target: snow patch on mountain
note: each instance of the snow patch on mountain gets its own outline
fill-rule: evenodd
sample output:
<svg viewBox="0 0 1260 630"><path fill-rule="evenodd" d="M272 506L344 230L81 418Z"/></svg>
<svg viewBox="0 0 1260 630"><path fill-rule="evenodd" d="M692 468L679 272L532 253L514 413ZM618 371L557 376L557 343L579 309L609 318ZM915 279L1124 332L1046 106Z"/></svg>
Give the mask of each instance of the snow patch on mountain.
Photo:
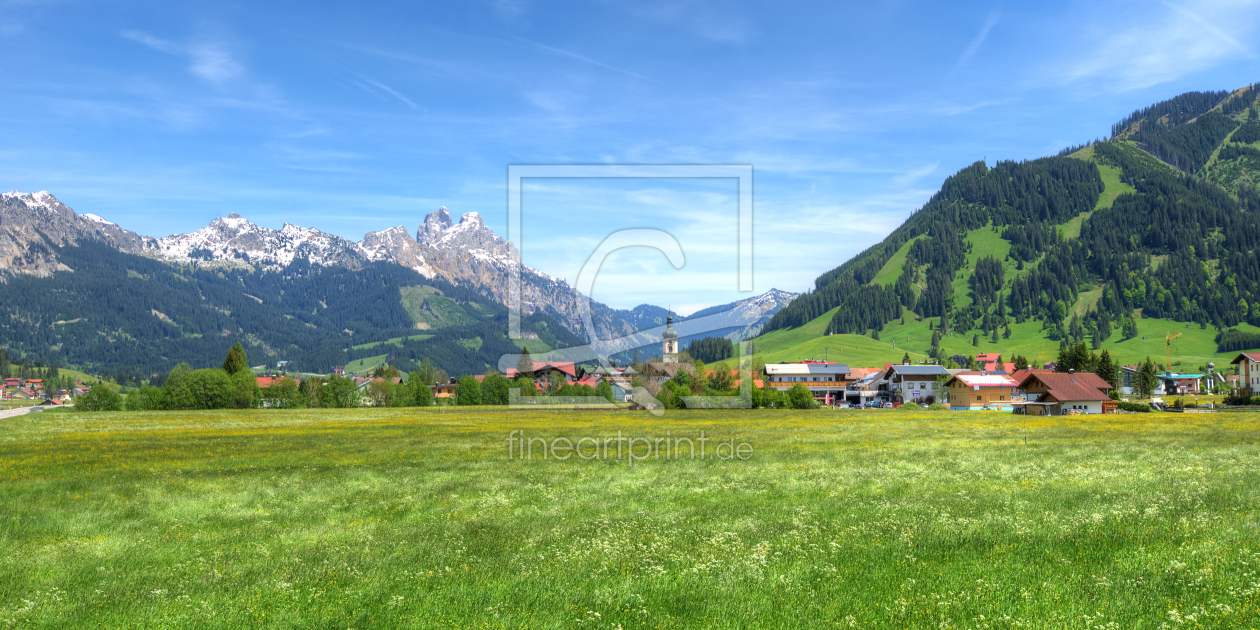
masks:
<svg viewBox="0 0 1260 630"><path fill-rule="evenodd" d="M83 218L93 222L105 225L117 225L114 223L106 220L98 215L87 213L85 214L79 215Z"/></svg>

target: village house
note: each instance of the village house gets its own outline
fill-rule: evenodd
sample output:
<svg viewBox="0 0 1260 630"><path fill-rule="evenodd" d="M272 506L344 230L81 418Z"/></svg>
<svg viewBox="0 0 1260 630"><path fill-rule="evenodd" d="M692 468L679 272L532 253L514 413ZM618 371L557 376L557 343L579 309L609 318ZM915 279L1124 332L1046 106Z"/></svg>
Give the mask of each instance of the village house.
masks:
<svg viewBox="0 0 1260 630"><path fill-rule="evenodd" d="M798 383L809 389L815 399L828 403L845 397L847 381L851 371L847 365L822 361L807 360L797 363L766 364L765 369L765 382L778 391L786 392Z"/></svg>
<svg viewBox="0 0 1260 630"><path fill-rule="evenodd" d="M1201 386L1200 381L1206 376L1203 374L1187 374L1166 372L1156 376L1162 384L1164 392L1169 396L1198 395L1201 391Z"/></svg>
<svg viewBox="0 0 1260 630"><path fill-rule="evenodd" d="M870 404L881 404L892 401L892 392L889 391L887 373L887 369L873 368L851 368L847 381L844 401L850 404L861 406L866 406Z"/></svg>
<svg viewBox="0 0 1260 630"><path fill-rule="evenodd" d="M949 403L951 410L1012 410L1014 393L1018 383L1006 374L991 374L975 371L957 373L945 383L949 391Z"/></svg>
<svg viewBox="0 0 1260 630"><path fill-rule="evenodd" d="M1238 365L1238 384L1234 392L1234 396L1254 396L1256 391L1260 388L1260 353L1254 352L1243 352L1231 361L1232 365Z"/></svg>
<svg viewBox="0 0 1260 630"><path fill-rule="evenodd" d="M917 365L903 364L889 366L885 375L887 381L887 389L891 392L894 399L903 402L925 403L930 397L934 402L942 397L944 391L943 382L952 375L941 365Z"/></svg>
<svg viewBox="0 0 1260 630"><path fill-rule="evenodd" d="M448 383L441 383L435 384L432 390L434 395L435 401L441 401L454 398L456 389L458 385L458 380L452 376Z"/></svg>
<svg viewBox="0 0 1260 630"><path fill-rule="evenodd" d="M533 361L532 366L533 376L535 380L540 380L544 381L549 380L555 374L560 374L566 381L575 380L579 377L574 362L563 362ZM510 379L515 379L519 374L517 369L513 367L506 370L505 376Z"/></svg>
<svg viewBox="0 0 1260 630"><path fill-rule="evenodd" d="M1112 388L1109 383L1094 373L1067 373L1035 371L1027 374L1017 387L1026 393L1026 400L1023 405L1026 415L1062 415L1066 412L1071 411L1088 414L1115 413L1118 404L1105 393Z"/></svg>

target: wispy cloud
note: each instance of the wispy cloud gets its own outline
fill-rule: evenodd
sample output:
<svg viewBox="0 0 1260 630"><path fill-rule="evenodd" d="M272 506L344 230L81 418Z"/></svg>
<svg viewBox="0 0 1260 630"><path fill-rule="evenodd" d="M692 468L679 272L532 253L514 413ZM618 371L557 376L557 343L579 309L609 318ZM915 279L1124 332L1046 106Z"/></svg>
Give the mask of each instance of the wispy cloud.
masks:
<svg viewBox="0 0 1260 630"><path fill-rule="evenodd" d="M244 75L244 68L223 42L202 42L191 44L183 44L163 39L141 31L128 30L122 32L121 36L164 53L187 58L189 62L189 71L194 75L213 84L222 84Z"/></svg>
<svg viewBox="0 0 1260 630"><path fill-rule="evenodd" d="M1121 90L1140 89L1173 80L1241 57L1255 60L1256 52L1243 43L1254 34L1260 7L1249 1L1200 1L1182 5L1161 3L1166 10L1139 13L1127 28L1116 29L1113 24L1097 24L1092 31L1092 41L1083 46L1084 53L1068 63L1057 62L1049 72L1056 75L1060 83L1068 84L1091 80L1106 80L1108 84Z"/></svg>
<svg viewBox="0 0 1260 630"><path fill-rule="evenodd" d="M912 183L920 178L927 176L935 172L939 165L939 161L917 169L913 169L900 174L894 177L894 182L899 185L904 185Z"/></svg>
<svg viewBox="0 0 1260 630"><path fill-rule="evenodd" d="M981 29L972 40L959 58L954 69L960 68L964 65L977 53L988 37L991 30L995 27L999 20L998 12L994 12L989 15Z"/></svg>
<svg viewBox="0 0 1260 630"><path fill-rule="evenodd" d="M425 109L391 87L380 82L360 75L357 80L351 80L354 85L371 94L387 101L375 90L379 90L393 97L414 109Z"/></svg>
<svg viewBox="0 0 1260 630"><path fill-rule="evenodd" d="M631 71L616 67L577 53L526 39L521 38L517 38L518 41L573 59L608 70L620 73L643 80L652 80L640 74Z"/></svg>
<svg viewBox="0 0 1260 630"><path fill-rule="evenodd" d="M244 71L243 67L221 43L204 43L192 46L189 50L191 61L190 71L197 76L213 83L221 84L241 76Z"/></svg>
<svg viewBox="0 0 1260 630"><path fill-rule="evenodd" d="M729 3L711 3L704 0L694 0L680 1L672 0L667 2L630 4L639 15L694 33L702 38L713 42L731 44L743 44L753 37L753 30L747 21L740 15L737 7Z"/></svg>

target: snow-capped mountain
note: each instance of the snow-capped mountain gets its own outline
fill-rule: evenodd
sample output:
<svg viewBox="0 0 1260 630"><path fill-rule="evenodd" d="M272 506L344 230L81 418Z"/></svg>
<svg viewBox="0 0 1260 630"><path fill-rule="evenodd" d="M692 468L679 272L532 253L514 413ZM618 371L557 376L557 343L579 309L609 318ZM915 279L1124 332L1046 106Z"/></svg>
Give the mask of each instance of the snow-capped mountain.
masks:
<svg viewBox="0 0 1260 630"><path fill-rule="evenodd" d="M68 269L43 242L42 233L56 245L75 245L86 239L107 243L120 250L172 263L279 271L298 261L321 267L337 265L357 270L371 263L393 263L412 270L427 279L439 278L456 285L474 287L501 304L509 304L508 279L512 263L520 258L515 246L486 227L478 212L466 213L456 223L446 206L426 215L413 237L403 225L369 233L358 243L319 230L285 223L279 231L261 227L234 213L215 219L198 231L159 238L141 237L95 214L77 214L47 192L23 193L4 193L0 205L0 282L6 274L25 273L43 276ZM541 311L582 335L578 306L580 293L562 280L522 265L521 270L521 307L525 316ZM644 328L646 311L620 311L592 301L592 323L600 337L624 336ZM691 315L696 316L738 308L773 314L796 295L774 290L765 294Z"/></svg>
<svg viewBox="0 0 1260 630"><path fill-rule="evenodd" d="M357 267L364 260L358 245L341 237L327 234L312 228L305 228L286 223L277 231L255 225L237 214L233 213L226 217L214 219L208 226L190 234L174 235L159 239L145 238L144 254L158 259L183 263L198 261L210 264L280 268L288 266L295 260L303 260L313 265L326 266L336 264Z"/></svg>
<svg viewBox="0 0 1260 630"><path fill-rule="evenodd" d="M78 215L46 191L27 193L14 191L0 194L0 282L6 273L23 273L43 278L57 271L66 271L70 269L57 261L55 253L49 246L79 245L86 241L102 242L131 253L139 253L142 248L142 238L94 214Z"/></svg>

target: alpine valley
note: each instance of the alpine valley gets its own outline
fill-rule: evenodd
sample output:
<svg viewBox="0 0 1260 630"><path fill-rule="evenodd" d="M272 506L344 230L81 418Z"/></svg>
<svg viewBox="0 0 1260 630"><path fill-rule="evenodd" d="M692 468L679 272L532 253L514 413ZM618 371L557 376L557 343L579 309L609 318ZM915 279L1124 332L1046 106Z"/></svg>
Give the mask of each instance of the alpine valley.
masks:
<svg viewBox="0 0 1260 630"><path fill-rule="evenodd" d="M165 370L181 362L210 366L231 343L242 342L254 363L289 362L290 369L326 373L334 366L368 367L386 362L405 368L426 357L452 374L478 373L526 345L534 354L587 343L578 309L580 294L565 282L528 267L521 266L522 339L515 343L506 338L509 271L518 254L514 246L486 227L478 213L467 213L455 222L445 207L426 216L414 235L401 226L366 234L361 242L286 223L279 231L260 227L233 213L195 232L159 238L138 235L94 214L78 214L47 192L9 192L0 196L0 344L32 361L75 366L123 376ZM663 325L668 311L648 304L622 311L591 301L592 325L598 338L616 338ZM753 326L714 332L739 340L751 335L796 294L776 290L697 314L744 309Z"/></svg>
<svg viewBox="0 0 1260 630"><path fill-rule="evenodd" d="M778 291L695 313L692 319L722 310L751 309L756 323L713 333L741 341L765 362L823 358L861 365L995 353L1048 362L1071 346L1106 350L1121 365L1165 357L1170 333L1173 370L1195 371L1260 345L1260 85L1238 89L1187 93L1136 111L1114 124L1108 136L1038 160L972 164L944 180L939 191L885 239L817 278L813 289L801 295ZM289 359L295 369L325 372L334 365L410 364L428 357L452 374L478 373L524 344L535 354L586 343L577 309L580 294L564 281L522 266L522 331L528 340L507 340L508 266L518 253L471 212L455 222L444 208L426 216L414 235L402 226L368 234L358 243L308 228L265 229L232 214L194 233L155 239L135 234L94 215L75 213L47 193L4 193L0 219L0 343L44 361L100 369L164 369L182 361L212 365L230 343L242 341L255 363ZM592 325L599 338L617 337L661 326L667 311L649 304L622 311L592 302Z"/></svg>

